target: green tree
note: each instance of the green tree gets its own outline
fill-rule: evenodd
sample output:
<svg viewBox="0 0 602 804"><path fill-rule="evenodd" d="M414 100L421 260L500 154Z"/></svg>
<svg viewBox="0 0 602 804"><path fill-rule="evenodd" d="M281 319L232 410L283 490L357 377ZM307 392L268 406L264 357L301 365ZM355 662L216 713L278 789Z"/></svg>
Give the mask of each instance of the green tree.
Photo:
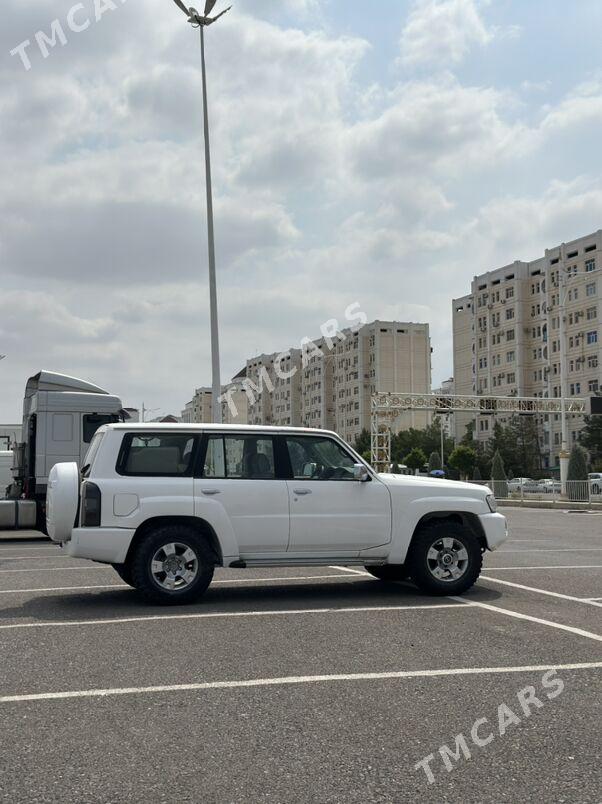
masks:
<svg viewBox="0 0 602 804"><path fill-rule="evenodd" d="M460 445L451 453L449 460L449 464L460 473L461 477L465 479L470 476L474 468L476 461L476 453L474 449L465 445Z"/></svg>
<svg viewBox="0 0 602 804"><path fill-rule="evenodd" d="M423 468L427 462L426 456L422 449L418 448L414 448L404 457L403 463L409 468L413 470L419 470Z"/></svg>
<svg viewBox="0 0 602 804"><path fill-rule="evenodd" d="M567 480L567 495L570 501L586 501L589 499L588 478L587 466L588 460L588 456L586 450L579 443L572 447L569 462Z"/></svg>
<svg viewBox="0 0 602 804"><path fill-rule="evenodd" d="M366 452L371 452L371 434L367 429L363 429L357 438L355 442L354 447L355 451L362 455Z"/></svg>
<svg viewBox="0 0 602 804"><path fill-rule="evenodd" d="M508 488L506 475L503 460L499 451L495 451L492 462L491 475L494 495L498 498L508 498Z"/></svg>
<svg viewBox="0 0 602 804"><path fill-rule="evenodd" d="M437 451L433 451L430 455L428 463L429 473L436 470L440 470L442 468L441 461L441 456Z"/></svg>
<svg viewBox="0 0 602 804"><path fill-rule="evenodd" d="M602 471L602 415L585 416L585 425L580 436L580 444L589 451L591 465L594 471Z"/></svg>

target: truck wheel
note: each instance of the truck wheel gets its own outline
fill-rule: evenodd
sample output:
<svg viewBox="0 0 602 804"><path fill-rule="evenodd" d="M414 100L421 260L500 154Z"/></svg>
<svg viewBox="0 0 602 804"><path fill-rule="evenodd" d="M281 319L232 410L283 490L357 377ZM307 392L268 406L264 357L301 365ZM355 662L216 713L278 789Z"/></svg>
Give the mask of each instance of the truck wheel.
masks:
<svg viewBox="0 0 602 804"><path fill-rule="evenodd" d="M387 581L401 581L407 579L409 576L409 571L405 565L385 565L381 566L365 566L366 571L380 580Z"/></svg>
<svg viewBox="0 0 602 804"><path fill-rule="evenodd" d="M215 557L203 538L184 525L167 525L156 529L145 537L137 547L131 561L131 578L136 589L150 602L163 605L176 605L192 603L201 598L210 584L214 573Z"/></svg>
<svg viewBox="0 0 602 804"><path fill-rule="evenodd" d="M466 591L476 582L482 567L482 552L480 544L474 534L459 523L440 519L427 524L415 535L410 550L408 566L410 576L421 590L433 595L458 595Z"/></svg>
<svg viewBox="0 0 602 804"><path fill-rule="evenodd" d="M131 569L131 565L127 564L112 564L113 569L114 569L122 580L127 584L133 587L134 585L132 577Z"/></svg>

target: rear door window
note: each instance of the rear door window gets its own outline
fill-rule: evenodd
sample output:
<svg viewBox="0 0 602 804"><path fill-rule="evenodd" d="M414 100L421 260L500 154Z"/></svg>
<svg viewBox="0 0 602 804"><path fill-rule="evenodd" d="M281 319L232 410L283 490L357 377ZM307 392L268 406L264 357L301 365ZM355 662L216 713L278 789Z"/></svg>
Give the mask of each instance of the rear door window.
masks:
<svg viewBox="0 0 602 804"><path fill-rule="evenodd" d="M273 438L269 436L239 435L211 435L208 439L203 471L203 478L252 479L276 479Z"/></svg>
<svg viewBox="0 0 602 804"><path fill-rule="evenodd" d="M191 476L197 441L195 436L183 433L145 433L143 434L126 434L121 449L116 469L119 474L139 476Z"/></svg>

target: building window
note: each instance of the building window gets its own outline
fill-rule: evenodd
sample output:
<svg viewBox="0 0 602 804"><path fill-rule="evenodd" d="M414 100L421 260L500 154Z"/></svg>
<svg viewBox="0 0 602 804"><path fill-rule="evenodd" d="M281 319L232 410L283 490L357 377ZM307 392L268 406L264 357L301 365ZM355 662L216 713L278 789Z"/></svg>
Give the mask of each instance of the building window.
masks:
<svg viewBox="0 0 602 804"><path fill-rule="evenodd" d="M588 297L592 297L596 295L596 283L594 282L595 283L590 283L586 285L586 296Z"/></svg>
<svg viewBox="0 0 602 804"><path fill-rule="evenodd" d="M505 289L505 293L506 299L510 299L514 297L514 287L510 286Z"/></svg>
<svg viewBox="0 0 602 804"><path fill-rule="evenodd" d="M513 373L508 373L506 376L506 383L511 384L515 383L516 378L515 377L515 373L511 372Z"/></svg>
<svg viewBox="0 0 602 804"><path fill-rule="evenodd" d="M506 309L506 320L510 320L514 318L514 308L510 308Z"/></svg>
<svg viewBox="0 0 602 804"><path fill-rule="evenodd" d="M596 266L595 259L590 259L585 262L585 271L587 272L591 272L596 270Z"/></svg>
<svg viewBox="0 0 602 804"><path fill-rule="evenodd" d="M506 339L507 341L511 341L515 339L515 333L514 329L513 329L506 331Z"/></svg>
<svg viewBox="0 0 602 804"><path fill-rule="evenodd" d="M597 380L590 380L588 384L588 388L589 392L596 393L599 389L599 381Z"/></svg>
<svg viewBox="0 0 602 804"><path fill-rule="evenodd" d="M595 307L590 307L592 308L588 308L586 314L587 320L595 320L597 317L597 308Z"/></svg>
<svg viewBox="0 0 602 804"><path fill-rule="evenodd" d="M586 336L587 340L587 344L596 344L598 341L598 335L597 331L589 331Z"/></svg>

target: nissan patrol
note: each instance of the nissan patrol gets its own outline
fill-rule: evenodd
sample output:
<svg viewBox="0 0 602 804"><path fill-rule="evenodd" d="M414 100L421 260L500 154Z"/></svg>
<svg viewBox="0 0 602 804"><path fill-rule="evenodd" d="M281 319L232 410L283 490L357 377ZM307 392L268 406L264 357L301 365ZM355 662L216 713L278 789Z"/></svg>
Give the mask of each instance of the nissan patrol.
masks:
<svg viewBox="0 0 602 804"><path fill-rule="evenodd" d="M58 463L50 473L47 497L47 525L49 536L71 556L111 564L122 578L152 602L166 604L190 603L200 598L210 584L216 567L236 568L311 565L360 565L383 582L409 578L423 591L436 595L462 594L474 584L481 571L483 551L496 549L507 537L506 519L496 511L495 499L487 487L445 480L378 473L333 432L312 429L213 425L110 424L101 427L94 436L80 473L75 463Z"/></svg>

